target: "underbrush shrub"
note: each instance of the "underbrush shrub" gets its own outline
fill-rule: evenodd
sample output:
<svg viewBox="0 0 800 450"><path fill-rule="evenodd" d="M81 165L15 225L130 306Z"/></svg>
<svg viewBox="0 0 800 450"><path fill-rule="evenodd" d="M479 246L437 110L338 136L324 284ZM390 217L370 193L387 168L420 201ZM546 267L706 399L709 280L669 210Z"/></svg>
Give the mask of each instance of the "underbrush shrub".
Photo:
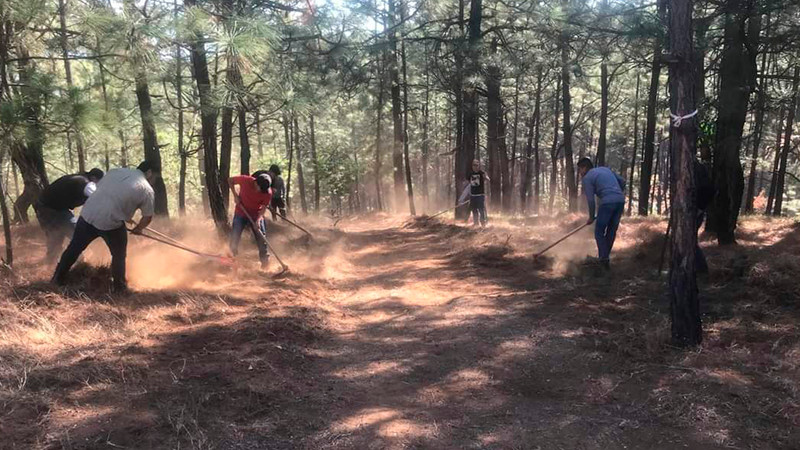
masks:
<svg viewBox="0 0 800 450"><path fill-rule="evenodd" d="M797 298L800 293L800 255L796 255L788 253L781 253L771 257L770 259L759 261L752 265L747 272L746 283L751 286L764 290L768 290L777 300L788 300Z"/></svg>

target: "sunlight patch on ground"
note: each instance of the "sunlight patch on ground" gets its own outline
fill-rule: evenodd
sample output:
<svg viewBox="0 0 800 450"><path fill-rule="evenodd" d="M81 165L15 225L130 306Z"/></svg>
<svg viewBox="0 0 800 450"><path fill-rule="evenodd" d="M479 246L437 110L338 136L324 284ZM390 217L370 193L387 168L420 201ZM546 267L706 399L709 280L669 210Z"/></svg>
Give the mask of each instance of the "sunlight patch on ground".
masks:
<svg viewBox="0 0 800 450"><path fill-rule="evenodd" d="M375 430L377 435L386 438L395 438L400 437L404 439L415 438L426 436L430 436L435 433L435 425L431 424L425 424L405 418L401 412L394 409L377 407L365 409L332 425L332 431L340 433L349 433L356 432L365 428L370 428Z"/></svg>
<svg viewBox="0 0 800 450"><path fill-rule="evenodd" d="M411 361L406 358L401 360L373 361L356 366L349 367L333 372L332 375L343 379L353 380L354 379L365 379L375 377L389 373L396 374L403 374L408 373L412 368L408 365Z"/></svg>

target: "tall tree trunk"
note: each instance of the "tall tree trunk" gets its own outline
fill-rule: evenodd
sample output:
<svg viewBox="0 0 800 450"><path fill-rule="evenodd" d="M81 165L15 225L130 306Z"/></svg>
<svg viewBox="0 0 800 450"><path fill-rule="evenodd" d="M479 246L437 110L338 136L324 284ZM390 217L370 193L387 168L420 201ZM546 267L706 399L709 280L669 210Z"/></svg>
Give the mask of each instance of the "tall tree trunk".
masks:
<svg viewBox="0 0 800 450"><path fill-rule="evenodd" d="M569 49L568 32L565 28L561 33L559 42L561 54L562 96L563 129L565 168L565 180L568 199L569 212L573 212L577 211L577 187L575 176L573 157L572 140L571 109L570 78L570 71L571 61L569 57Z"/></svg>
<svg viewBox="0 0 800 450"><path fill-rule="evenodd" d="M669 285L672 342L678 346L697 345L702 341L702 329L700 317L695 261L695 249L697 244L694 169L696 145L696 128L694 120L686 120L678 127L670 127L670 144L673 162L672 171L674 191L672 213L673 233L671 241L671 259ZM692 0L670 0L670 54L677 60L669 68L671 112L684 115L696 110L692 66L693 61L692 28Z"/></svg>
<svg viewBox="0 0 800 450"><path fill-rule="evenodd" d="M793 93L791 103L789 108L783 145L780 158L780 164L778 170L778 176L775 191L775 199L773 215L780 216L782 213L782 208L785 184L785 179L788 157L792 147L791 141L796 112L798 107L800 92L798 88L800 83L800 65L796 65L794 69L793 86L792 91Z"/></svg>
<svg viewBox="0 0 800 450"><path fill-rule="evenodd" d="M490 177L490 205L499 211L501 204L504 181L501 166L500 144L501 136L501 130L503 118L503 110L500 97L501 83L501 73L498 65L493 62L488 64L485 78L487 97L487 146L488 166ZM498 43L496 38L491 41L492 59L497 53ZM505 203L501 205L505 211Z"/></svg>
<svg viewBox="0 0 800 450"><path fill-rule="evenodd" d="M520 187L520 194L521 210L523 215L527 213L528 199L528 190L533 180L534 184L533 195L533 202L534 214L538 214L539 210L539 188L540 168L538 143L539 139L539 123L542 83L542 76L541 67L537 71L537 80L535 98L534 111L528 123L528 133L525 151L525 156L524 177Z"/></svg>
<svg viewBox="0 0 800 450"><path fill-rule="evenodd" d="M540 211L541 199L541 188L540 184L541 174L540 149L539 147L541 130L541 101L542 85L544 77L539 67L537 78L537 83L535 104L534 113L535 120L533 124L535 130L533 146L534 156L534 207L534 214L538 215Z"/></svg>
<svg viewBox="0 0 800 450"><path fill-rule="evenodd" d="M308 214L308 209L304 176L302 161L303 156L302 153L302 145L300 145L299 132L299 125L297 116L294 114L293 130L294 128L294 145L296 152L296 162L297 178L301 204L301 208L304 214Z"/></svg>
<svg viewBox="0 0 800 450"><path fill-rule="evenodd" d="M74 86L68 49L68 31L66 23L67 5L67 0L59 0L60 37L60 41L67 84L69 90L74 91ZM71 132L74 132L76 139L76 148L78 159L78 169L80 173L86 172L84 145L81 132L75 121L76 117L70 117L73 121L70 125ZM70 92L71 101L75 101L73 97L74 92Z"/></svg>
<svg viewBox="0 0 800 450"><path fill-rule="evenodd" d="M238 116L240 144L240 173L244 175L250 174L251 147L250 144L247 123L247 113L245 107L240 107L237 112Z"/></svg>
<svg viewBox="0 0 800 450"><path fill-rule="evenodd" d="M183 87L182 72L183 72L181 43L177 42L175 46L176 67L175 74L176 98L178 113L178 152L180 159L179 186L179 216L185 216L186 210L186 178L188 154L185 148L184 139L184 124L183 101ZM178 0L174 0L173 9L173 18L177 23L179 11Z"/></svg>
<svg viewBox="0 0 800 450"><path fill-rule="evenodd" d="M476 80L480 72L480 54L482 10L482 0L471 0L468 28L466 68L463 89L463 141L462 166L455 169L459 172L456 176L463 183L470 170L472 160L476 158L477 150L478 126L478 97ZM455 189L460 190L461 185L457 184Z"/></svg>
<svg viewBox="0 0 800 450"><path fill-rule="evenodd" d="M17 43L18 67L18 75L21 86L19 93L19 98L22 110L26 123L26 134L25 141L17 140L11 144L11 152L12 158L19 168L23 181L23 192L17 198L14 204L15 221L28 223L27 209L34 205L42 191L48 184L48 180L43 157L43 150L45 135L40 119L40 112L42 100L40 94L32 85L32 79L36 69L30 59L27 47L21 41ZM23 25L17 24L9 27L21 30Z"/></svg>
<svg viewBox="0 0 800 450"><path fill-rule="evenodd" d="M422 176L422 193L425 211L430 211L429 186L428 173L430 145L429 142L429 123L430 85L429 74L430 72L427 45L425 49L425 89L423 111L422 142L421 148Z"/></svg>
<svg viewBox="0 0 800 450"><path fill-rule="evenodd" d="M404 184L403 149L403 134L401 93L399 69L398 64L398 51L396 30L397 26L397 11L396 0L388 0L389 36L390 45L389 54L389 73L391 81L391 94L393 129L393 135L392 156L393 166L394 196L393 201L395 206L395 210L399 210L405 189Z"/></svg>
<svg viewBox="0 0 800 450"><path fill-rule="evenodd" d="M2 175L0 173L0 213L2 217L2 222L5 246L5 257L3 261L6 265L11 266L13 265L13 244L11 230L11 222L6 200L6 192L7 192ZM2 166L2 153L0 153L0 166ZM1 98L3 94L0 94ZM12 167L14 166L12 161Z"/></svg>
<svg viewBox="0 0 800 450"><path fill-rule="evenodd" d="M766 215L771 215L773 211L774 205L775 195L778 177L778 169L780 161L781 151L781 139L784 128L783 127L785 110L785 106L781 106L776 124L776 141L774 149L774 159L771 172L770 188L769 189L768 199L765 212Z"/></svg>
<svg viewBox="0 0 800 450"><path fill-rule="evenodd" d="M644 144L642 155L642 164L640 170L640 183L638 213L643 216L647 216L649 212L649 195L651 187L652 172L653 166L653 156L655 148L656 110L658 106L658 89L661 66L662 40L659 35L655 39L651 69L651 76L648 94L648 99L646 115L646 123Z"/></svg>
<svg viewBox="0 0 800 450"><path fill-rule="evenodd" d="M557 194L557 182L558 166L557 168L559 150L558 143L559 120L560 106L560 100L559 95L561 88L561 74L558 75L556 89L554 93L554 103L553 108L554 112L553 117L553 139L550 154L552 164L551 168L549 188L549 198L548 213L552 215L553 211L555 198Z"/></svg>
<svg viewBox="0 0 800 450"><path fill-rule="evenodd" d="M406 54L405 39L401 41L402 51L402 65L403 87L403 148L404 156L405 178L407 189L409 207L409 211L412 216L416 215L413 192L413 186L411 172L409 153L408 118L409 105L408 100L407 60ZM400 15L405 20L404 13Z"/></svg>
<svg viewBox="0 0 800 450"><path fill-rule="evenodd" d="M517 153L519 118L519 102L520 80L520 76L518 73L515 79L514 110L514 125L513 123L514 131L512 137L511 156L509 160L509 193L508 197L510 205L511 199L511 193L515 184L515 176Z"/></svg>
<svg viewBox="0 0 800 450"><path fill-rule="evenodd" d="M458 198L468 172L472 157L468 152L464 139L465 91L464 87L465 69L465 56L464 45L456 45L454 51L455 70L453 92L455 99L455 126L456 136L453 163L453 196L454 204L458 204ZM467 41L464 20L465 10L465 0L459 0L458 24L460 33L458 39ZM454 217L458 220L462 220L468 216L469 210L466 205L455 209Z"/></svg>
<svg viewBox="0 0 800 450"><path fill-rule="evenodd" d="M745 205L744 212L747 214L752 214L754 209L754 200L756 193L756 184L757 164L759 156L759 149L763 135L764 120L766 112L766 92L767 86L766 79L762 78L757 95L755 124L753 135L753 142L750 171L748 178L747 191L745 199ZM761 63L760 72L762 76L767 75L768 67L767 51L763 51L761 57ZM766 34L764 40L769 40L770 28L770 17L768 14L766 18L765 31Z"/></svg>
<svg viewBox="0 0 800 450"><path fill-rule="evenodd" d="M709 209L708 228L716 234L719 245L735 244L735 233L744 190L744 176L740 156L743 130L748 108L750 93L755 86L756 58L755 50L750 51L746 48L754 44L759 30L759 24L751 18L753 4L748 0L727 0L724 7L726 17L720 71L719 112L716 126L713 165L713 178L716 190L714 201Z"/></svg>
<svg viewBox="0 0 800 450"><path fill-rule="evenodd" d="M232 99L228 99L221 109L220 140L219 173L219 188L222 195L223 203L226 210L228 208L230 192L228 186L228 180L230 176L230 170L232 149L233 129L233 108L231 104ZM229 54L226 75L229 87L231 85L233 68L232 59Z"/></svg>
<svg viewBox="0 0 800 450"><path fill-rule="evenodd" d="M287 179L286 184L286 198L287 210L291 210L290 194L292 169L294 154L293 147L294 149L294 135L289 114L284 113L283 118L283 122L286 146L286 150L289 158ZM294 114L292 111L292 117Z"/></svg>
<svg viewBox="0 0 800 450"><path fill-rule="evenodd" d="M195 34L190 41L191 57L193 73L198 89L201 114L201 127L205 180L212 216L217 228L221 232L226 232L228 228L226 205L220 190L219 170L217 156L217 137L216 126L218 110L213 102L204 38L201 34ZM194 7L196 0L185 0L185 6Z"/></svg>
<svg viewBox="0 0 800 450"><path fill-rule="evenodd" d="M379 211L384 209L381 188L381 173L383 156L382 153L382 133L383 121L384 99L384 80L385 76L383 67L383 61L385 61L385 51L381 59L381 66L378 70L378 97L376 125L375 154L374 179L375 183L377 207Z"/></svg>
<svg viewBox="0 0 800 450"><path fill-rule="evenodd" d="M162 166L161 162L160 149L158 144L157 135L148 82L143 62L139 61L135 63L136 68L135 77L135 90L141 118L142 128L142 135L144 150L144 159L154 165L160 170ZM153 184L153 189L155 194L154 211L157 216L168 216L168 209L166 187L163 178L160 174Z"/></svg>
<svg viewBox="0 0 800 450"><path fill-rule="evenodd" d="M606 147L607 133L608 111L610 81L607 64L605 58L601 64L601 101L600 122L600 126L597 150L597 166L606 166Z"/></svg>
<svg viewBox="0 0 800 450"><path fill-rule="evenodd" d="M634 105L634 142L632 151L628 189L629 189L628 198L627 215L631 216L632 212L633 195L634 179L634 175L636 164L636 158L638 150L639 140L638 141L639 133L639 101L640 77L637 72L637 78Z"/></svg>
<svg viewBox="0 0 800 450"><path fill-rule="evenodd" d="M309 119L310 131L310 147L313 167L314 169L314 211L319 214L320 208L320 180L319 176L320 168L317 156L315 130L315 120L314 115L312 112Z"/></svg>

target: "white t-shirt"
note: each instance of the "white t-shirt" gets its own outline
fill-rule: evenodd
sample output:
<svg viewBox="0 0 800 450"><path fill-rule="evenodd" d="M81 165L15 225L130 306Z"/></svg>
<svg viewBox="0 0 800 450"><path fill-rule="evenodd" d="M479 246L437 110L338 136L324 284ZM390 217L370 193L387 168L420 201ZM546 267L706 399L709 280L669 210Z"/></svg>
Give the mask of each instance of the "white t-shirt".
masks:
<svg viewBox="0 0 800 450"><path fill-rule="evenodd" d="M142 216L152 216L154 211L154 192L141 170L122 168L108 171L104 177L97 183L97 189L87 200L81 211L81 217L88 223L100 230L106 231L116 229L124 226L125 222L132 219L136 209L141 210Z"/></svg>

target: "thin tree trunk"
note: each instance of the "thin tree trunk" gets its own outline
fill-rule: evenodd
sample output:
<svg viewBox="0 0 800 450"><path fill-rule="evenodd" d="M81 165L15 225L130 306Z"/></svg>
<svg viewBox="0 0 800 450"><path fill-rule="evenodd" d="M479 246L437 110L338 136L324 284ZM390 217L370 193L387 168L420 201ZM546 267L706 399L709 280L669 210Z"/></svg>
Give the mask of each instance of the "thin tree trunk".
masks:
<svg viewBox="0 0 800 450"><path fill-rule="evenodd" d="M68 40L66 20L67 8L67 0L59 0L59 8L60 30L61 32L60 41L67 84L70 91L74 91L74 86L68 49ZM70 129L74 132L76 139L76 148L78 159L78 169L80 173L86 172L86 165L85 160L84 145L81 132L78 128L74 117L70 117L73 121L70 125Z"/></svg>
<svg viewBox="0 0 800 450"><path fill-rule="evenodd" d="M255 113L256 139L257 150L259 157L263 156L263 147L261 131L261 125L260 112L258 108L256 108Z"/></svg>
<svg viewBox="0 0 800 450"><path fill-rule="evenodd" d="M244 175L250 174L251 149L250 144L247 123L247 113L245 107L240 107L237 112L238 116L240 145L240 173Z"/></svg>
<svg viewBox="0 0 800 450"><path fill-rule="evenodd" d="M634 142L632 151L628 189L629 189L628 198L627 215L631 216L632 212L633 195L634 179L634 175L636 164L636 158L638 150L639 140L638 142L639 132L639 101L640 77L637 72L637 78L634 105Z"/></svg>
<svg viewBox="0 0 800 450"><path fill-rule="evenodd" d="M218 110L213 102L204 38L201 34L195 34L190 42L192 66L198 90L201 114L201 127L205 180L212 216L217 228L221 232L226 232L228 228L226 205L220 187L219 172L217 156L217 137L216 126ZM185 0L185 6L194 7L196 0Z"/></svg>
<svg viewBox="0 0 800 450"><path fill-rule="evenodd" d="M606 166L606 147L607 133L608 111L610 79L609 77L607 65L605 59L601 64L601 102L599 135L597 149L597 166Z"/></svg>
<svg viewBox="0 0 800 450"><path fill-rule="evenodd" d="M771 172L769 193L768 194L768 199L765 211L765 215L771 215L774 207L775 193L778 177L778 167L780 162L781 148L781 140L783 129L783 124L785 111L785 107L782 105L779 112L778 119L776 123L776 141L774 149L774 159Z"/></svg>
<svg viewBox="0 0 800 450"><path fill-rule="evenodd" d="M178 113L178 154L180 158L179 187L179 216L185 216L186 212L186 182L187 162L188 156L185 148L184 137L183 89L182 76L182 56L181 43L177 42L175 46L176 64L175 78L176 88L176 98ZM174 0L174 5L173 18L177 23L179 11L178 0Z"/></svg>
<svg viewBox="0 0 800 450"><path fill-rule="evenodd" d="M767 85L766 80L762 77L757 96L755 125L754 127L750 171L748 178L747 191L745 199L745 205L744 212L747 214L752 214L754 209L754 200L756 193L756 180L757 164L759 156L759 149L762 140L764 123L764 119L766 112L766 93ZM768 68L767 52L763 51L761 57L761 61L760 74L766 75ZM765 31L766 34L764 40L769 40L770 28L770 17L768 14L766 18Z"/></svg>
<svg viewBox="0 0 800 450"><path fill-rule="evenodd" d="M299 132L299 125L297 116L294 115L293 129L294 131L294 145L296 152L296 162L297 178L301 204L301 208L304 214L308 214L308 208L306 194L306 188L304 180L304 175L302 163L302 145L300 145Z"/></svg>
<svg viewBox="0 0 800 450"><path fill-rule="evenodd" d="M409 207L409 211L412 216L416 215L413 192L413 186L411 172L409 153L408 118L409 105L408 100L407 60L406 54L405 39L401 40L402 64L403 88L403 147L404 157L405 177ZM405 20L405 14L401 12L401 17Z"/></svg>
<svg viewBox="0 0 800 450"><path fill-rule="evenodd" d="M778 216L782 215L782 208L785 184L785 178L788 156L792 148L792 144L791 140L796 112L797 111L800 92L798 88L800 84L800 65L796 65L794 69L793 86L792 91L793 93L791 103L789 108L783 145L780 158L780 164L778 170L778 175L775 193L775 199L773 215Z"/></svg>
<svg viewBox="0 0 800 450"><path fill-rule="evenodd" d="M573 157L572 138L571 111L570 77L571 63L569 56L569 49L568 32L565 28L560 35L560 40L562 83L563 123L562 123L564 138L565 178L569 211L573 212L577 211L577 187L575 177Z"/></svg>
<svg viewBox="0 0 800 450"><path fill-rule="evenodd" d="M142 136L144 148L144 159L150 162L160 170L162 166L161 162L161 158L157 135L148 82L143 62L135 62L136 69L135 76L135 90L141 118L142 128ZM163 175L159 175L152 187L155 194L154 211L157 216L168 216L168 208L166 188Z"/></svg>
<svg viewBox="0 0 800 450"><path fill-rule="evenodd" d="M465 45L456 45L454 52L455 73L453 91L455 99L455 144L452 173L453 177L453 198L454 204L458 204L458 198L462 187L467 175L472 156L468 154L468 150L464 139L465 91L464 87L465 67ZM458 39L466 41L465 23L464 19L465 11L465 0L459 0L458 24L460 33ZM469 211L468 207L463 206L456 209L454 213L455 219L460 220L468 217Z"/></svg>
<svg viewBox="0 0 800 450"><path fill-rule="evenodd" d="M514 108L514 125L513 123L514 131L512 137L511 156L509 160L510 167L509 172L509 204L511 203L511 193L515 184L515 176L517 153L518 138L519 118L519 102L520 80L520 76L518 73L515 79Z"/></svg>
<svg viewBox="0 0 800 450"><path fill-rule="evenodd" d="M557 85L554 94L554 104L553 108L554 112L553 117L553 139L550 153L552 166L551 168L550 181L548 213L552 215L553 211L555 198L558 190L557 185L557 177L558 169L557 165L559 149L558 144L559 116L560 109L560 99L559 95L561 87L561 75L559 75L557 79Z"/></svg>
<svg viewBox="0 0 800 450"><path fill-rule="evenodd" d="M286 198L287 210L291 210L290 199L291 177L292 173L293 157L294 153L293 149L294 145L294 136L290 118L288 114L284 113L283 117L284 135L285 135L286 149L289 160L286 187Z"/></svg>
<svg viewBox="0 0 800 450"><path fill-rule="evenodd" d="M541 197L541 173L540 150L539 146L541 130L541 101L542 85L544 77L539 67L537 78L537 83L535 104L534 113L535 120L533 124L535 128L533 147L534 155L534 207L534 214L538 215L540 211Z"/></svg>
<svg viewBox="0 0 800 450"><path fill-rule="evenodd" d="M393 139L392 152L394 191L393 201L395 206L395 210L399 210L404 191L403 142L403 132L400 78L398 64L398 51L396 30L397 26L397 11L396 0L388 0L389 36L389 73L391 80L391 95L393 130Z"/></svg>
<svg viewBox="0 0 800 450"><path fill-rule="evenodd" d="M654 46L647 106L645 135L641 169L640 170L640 181L638 214L646 217L649 213L649 196L651 188L651 184L653 164L653 156L655 148L656 113L658 94L658 87L661 68L661 64L662 42L660 37L656 37Z"/></svg>
<svg viewBox="0 0 800 450"><path fill-rule="evenodd" d="M423 111L422 140L421 150L422 172L422 193L424 205L423 206L425 211L430 211L429 186L428 173L430 144L429 143L429 120L430 88L428 50L426 45L425 50L425 89Z"/></svg>
<svg viewBox="0 0 800 450"><path fill-rule="evenodd" d="M2 222L5 246L5 258L3 261L6 265L11 266L13 265L13 244L11 230L11 222L6 200L6 194L5 181L0 173L0 213L2 216ZM2 166L3 154L0 152L0 166ZM12 168L14 167L13 161L11 164Z"/></svg>
<svg viewBox="0 0 800 450"><path fill-rule="evenodd" d="M485 80L487 95L487 146L488 166L490 177L490 205L499 210L502 206L505 211L505 205L502 201L503 185L504 180L501 168L501 162L500 147L502 120L503 113L500 96L501 84L501 78L500 67L491 62L487 67ZM496 37L491 43L492 58L497 54L498 43Z"/></svg>
<svg viewBox="0 0 800 450"><path fill-rule="evenodd" d="M310 125L310 146L312 161L314 168L314 211L319 214L320 208L320 182L319 173L320 169L316 151L315 120L314 115L312 112L309 119Z"/></svg>
<svg viewBox="0 0 800 450"><path fill-rule="evenodd" d="M222 194L223 203L226 210L228 209L230 191L228 187L228 181L230 174L233 132L233 108L231 105L232 99L228 99L221 109L220 140L219 171L219 189ZM233 68L235 65L232 61L232 57L229 54L226 72L226 78L229 86L232 86Z"/></svg>
<svg viewBox="0 0 800 450"><path fill-rule="evenodd" d="M672 211L673 232L671 242L671 259L669 284L672 342L680 346L692 346L700 344L702 336L695 262L695 249L697 244L694 169L696 145L696 128L694 120L686 120L678 127L670 127L670 144L673 162L674 196ZM671 54L679 60L669 66L671 112L684 115L696 110L692 65L693 61L692 28L692 0L670 0L670 38Z"/></svg>
<svg viewBox="0 0 800 450"><path fill-rule="evenodd" d="M383 63L378 70L378 101L377 110L376 129L375 152L375 161L374 172L377 206L378 210L384 210L381 188L381 177L382 161L383 157L382 152L382 132L383 120L384 98L384 76ZM385 51L381 61L385 61Z"/></svg>

